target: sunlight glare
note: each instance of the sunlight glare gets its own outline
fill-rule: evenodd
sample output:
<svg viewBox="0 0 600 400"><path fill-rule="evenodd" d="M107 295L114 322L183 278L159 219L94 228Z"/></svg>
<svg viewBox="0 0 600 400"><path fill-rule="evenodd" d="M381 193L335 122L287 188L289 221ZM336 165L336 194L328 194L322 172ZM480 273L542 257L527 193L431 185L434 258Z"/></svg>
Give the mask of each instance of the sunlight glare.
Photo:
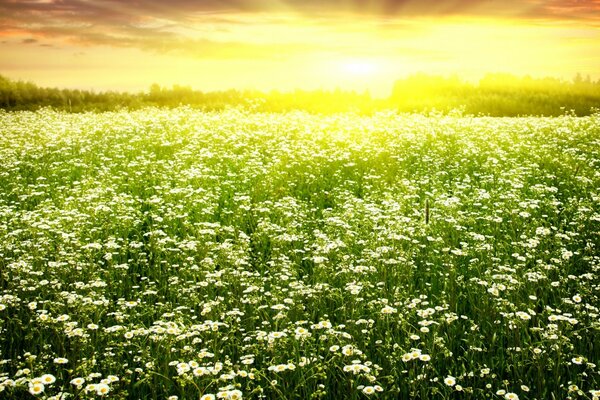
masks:
<svg viewBox="0 0 600 400"><path fill-rule="evenodd" d="M355 60L345 60L340 63L340 68L344 73L348 75L359 76L368 76L377 73L380 68L375 62L368 60L353 59Z"/></svg>

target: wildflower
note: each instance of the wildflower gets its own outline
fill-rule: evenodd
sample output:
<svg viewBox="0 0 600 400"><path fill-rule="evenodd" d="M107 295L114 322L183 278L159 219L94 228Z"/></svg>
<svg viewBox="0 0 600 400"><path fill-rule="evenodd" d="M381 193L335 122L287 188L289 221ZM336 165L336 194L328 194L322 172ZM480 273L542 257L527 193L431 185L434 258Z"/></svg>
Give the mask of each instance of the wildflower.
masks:
<svg viewBox="0 0 600 400"><path fill-rule="evenodd" d="M316 329L331 329L332 325L330 321L326 320L325 321L321 321L313 327Z"/></svg>
<svg viewBox="0 0 600 400"><path fill-rule="evenodd" d="M228 400L238 400L242 399L242 392L239 390L230 390L226 398Z"/></svg>
<svg viewBox="0 0 600 400"><path fill-rule="evenodd" d="M76 377L70 381L71 384L75 386L80 387L85 383L85 379L81 377Z"/></svg>
<svg viewBox="0 0 600 400"><path fill-rule="evenodd" d="M375 393L375 388L372 386L365 386L362 390L362 392L366 395L371 395Z"/></svg>
<svg viewBox="0 0 600 400"><path fill-rule="evenodd" d="M389 306L385 306L381 311L382 314L393 314L397 312L397 309L393 307Z"/></svg>
<svg viewBox="0 0 600 400"><path fill-rule="evenodd" d="M178 363L176 367L177 367L178 375L181 375L185 373L190 371L191 367L187 363L183 362L179 362L181 363Z"/></svg>
<svg viewBox="0 0 600 400"><path fill-rule="evenodd" d="M530 320L531 318L531 317L528 313L521 311L517 311L519 312L516 312L517 317L518 317L522 320Z"/></svg>
<svg viewBox="0 0 600 400"><path fill-rule="evenodd" d="M431 358L430 355L426 354L421 354L419 357L420 360L426 362L430 361Z"/></svg>
<svg viewBox="0 0 600 400"><path fill-rule="evenodd" d="M49 374L42 375L41 382L45 385L49 385L55 382L56 380L56 379L53 375Z"/></svg>
<svg viewBox="0 0 600 400"><path fill-rule="evenodd" d="M277 332L271 332L269 335L270 338L272 338L276 339L281 338L286 336L288 335L284 332L279 332L275 331Z"/></svg>
<svg viewBox="0 0 600 400"><path fill-rule="evenodd" d="M215 400L215 395L213 394L203 394L205 395L201 396L200 400Z"/></svg>
<svg viewBox="0 0 600 400"><path fill-rule="evenodd" d="M298 339L303 339L311 336L311 333L305 328L301 327L297 327L295 330L295 338Z"/></svg>
<svg viewBox="0 0 600 400"><path fill-rule="evenodd" d="M449 376L444 379L444 383L448 386L454 386L456 383L456 379L453 377L451 376Z"/></svg>
<svg viewBox="0 0 600 400"><path fill-rule="evenodd" d="M504 397L507 400L519 400L519 398L517 394L510 392L509 392L505 394Z"/></svg>
<svg viewBox="0 0 600 400"><path fill-rule="evenodd" d="M95 390L97 395L103 396L109 393L110 392L110 388L107 384L103 383L100 383L96 385Z"/></svg>
<svg viewBox="0 0 600 400"><path fill-rule="evenodd" d="M29 392L33 395L35 396L44 392L45 388L44 384L40 383L34 383L29 386Z"/></svg>
<svg viewBox="0 0 600 400"><path fill-rule="evenodd" d="M56 364L66 364L68 363L68 359L60 357L56 358L54 358L53 362Z"/></svg>
<svg viewBox="0 0 600 400"><path fill-rule="evenodd" d="M87 385L86 385L85 389L84 389L86 393L94 392L96 389L97 385L95 384L89 384Z"/></svg>
<svg viewBox="0 0 600 400"><path fill-rule="evenodd" d="M342 354L347 355L345 356L350 356L354 354L355 353L354 349L352 345L347 345L342 348Z"/></svg>
<svg viewBox="0 0 600 400"><path fill-rule="evenodd" d="M286 364L280 364L278 365L271 366L267 369L274 372L282 372L289 368L288 367Z"/></svg>
<svg viewBox="0 0 600 400"><path fill-rule="evenodd" d="M581 365L582 364L584 360L583 357L573 357L575 358L571 358L573 359L571 360L573 364Z"/></svg>
<svg viewBox="0 0 600 400"><path fill-rule="evenodd" d="M16 382L14 380L10 379L7 379L0 383L0 386L7 387L14 387L16 386Z"/></svg>

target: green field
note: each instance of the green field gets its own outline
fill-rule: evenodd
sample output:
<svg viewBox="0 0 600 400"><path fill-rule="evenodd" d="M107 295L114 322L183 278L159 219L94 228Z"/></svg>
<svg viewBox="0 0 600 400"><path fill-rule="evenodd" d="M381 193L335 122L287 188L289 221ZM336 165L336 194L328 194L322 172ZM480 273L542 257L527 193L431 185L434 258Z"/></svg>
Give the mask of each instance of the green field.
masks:
<svg viewBox="0 0 600 400"><path fill-rule="evenodd" d="M180 108L73 114L49 111L0 113L0 399L52 398L211 399L365 399L599 399L600 389L600 113L588 117L510 118L377 114L373 116L252 113L234 109L211 113Z"/></svg>

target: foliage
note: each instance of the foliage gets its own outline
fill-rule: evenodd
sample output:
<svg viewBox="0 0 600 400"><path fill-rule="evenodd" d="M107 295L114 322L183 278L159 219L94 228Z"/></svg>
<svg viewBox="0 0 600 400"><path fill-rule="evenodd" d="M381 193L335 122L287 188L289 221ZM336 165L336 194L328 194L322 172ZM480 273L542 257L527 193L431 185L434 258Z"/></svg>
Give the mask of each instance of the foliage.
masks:
<svg viewBox="0 0 600 400"><path fill-rule="evenodd" d="M600 116L509 119L380 114L374 116L255 113L235 109L205 114L186 107L111 113L0 112L0 395L4 398L90 398L175 399L222 398L343 399L506 399L599 398L599 348Z"/></svg>
<svg viewBox="0 0 600 400"><path fill-rule="evenodd" d="M425 75L416 75L396 83L390 102L403 111L419 111L435 109L445 112L460 108L465 114L472 115L482 114L492 116L514 116L523 115L558 116L569 112L579 116L588 115L600 106L600 82L593 83L589 78L585 80L578 75L572 83L552 78L534 79L529 77L519 78L505 74L489 74L476 85L464 82L455 77L450 78L432 77Z"/></svg>
<svg viewBox="0 0 600 400"><path fill-rule="evenodd" d="M178 85L168 88L155 84L145 93L94 92L79 90L41 88L32 83L10 80L0 76L0 107L9 110L35 110L45 106L71 112L116 110L124 108L132 110L150 106L173 107L187 105L207 111L217 111L232 107L243 107L253 111L266 112L284 112L300 110L312 113L328 114L349 111L366 115L385 110L404 112L440 112L447 113L457 109L468 115L513 116L525 115L556 116L570 114L581 116L589 115L600 107L600 83L578 77L571 82L548 78L544 79L520 78L508 75L487 75L477 85L462 81L456 77L446 78L419 74L396 82L391 95L384 99L374 98L367 93L359 93L339 90L331 91L309 91L297 90L291 93L228 90L216 92L204 92Z"/></svg>

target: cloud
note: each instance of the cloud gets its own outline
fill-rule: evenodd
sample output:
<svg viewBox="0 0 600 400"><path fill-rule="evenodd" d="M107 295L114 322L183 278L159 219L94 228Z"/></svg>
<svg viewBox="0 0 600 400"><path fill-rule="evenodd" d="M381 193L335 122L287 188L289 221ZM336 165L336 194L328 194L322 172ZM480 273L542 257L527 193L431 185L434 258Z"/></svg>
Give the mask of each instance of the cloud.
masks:
<svg viewBox="0 0 600 400"><path fill-rule="evenodd" d="M139 49L163 53L171 53L200 58L226 58L283 57L305 49L301 35L289 43L283 43L283 38L274 37L262 41L252 37L230 35L224 39L224 32L235 31L242 26L278 26L285 30L291 16L295 16L292 22L297 25L303 23L325 27L347 21L348 14L363 16L363 20L375 19L394 27L416 18L471 17L500 17L541 22L576 22L600 27L600 0L375 0L170 0L109 0L97 1L75 0L0 0L0 36L23 36L22 44L31 44L43 39L58 41L85 46L108 46ZM320 45L313 42L309 48L318 50ZM409 29L417 29L413 23Z"/></svg>
<svg viewBox="0 0 600 400"><path fill-rule="evenodd" d="M538 15L546 17L553 16L559 19L600 18L600 0L506 0L502 1L488 0L202 0L171 0L167 2L160 0L108 0L100 1L66 0L0 0L0 9L4 15L16 18L21 14L25 19L34 15L53 16L71 20L85 21L124 22L143 19L147 17L170 18L180 21L184 21L199 14L218 14L264 12L289 12L312 13L315 18L321 13L332 14L350 12L360 14L379 14L389 16L413 16L464 15L507 15L531 17Z"/></svg>
<svg viewBox="0 0 600 400"><path fill-rule="evenodd" d="M600 21L600 0L548 0L546 1L537 1L531 11L530 16L534 17L545 18L556 20L577 20L583 22L588 22L596 24Z"/></svg>
<svg viewBox="0 0 600 400"><path fill-rule="evenodd" d="M27 29L27 34L47 40L60 39L63 43L79 47L104 46L123 48L134 48L164 54L176 54L194 58L238 59L269 58L274 59L286 57L300 51L309 49L314 50L320 47L314 44L306 45L295 43L254 43L239 41L218 41L207 39L185 37L174 33L158 29L129 26L109 31L94 29L82 29L75 27L43 26ZM27 38L20 42L28 44L38 43L39 39Z"/></svg>
<svg viewBox="0 0 600 400"><path fill-rule="evenodd" d="M212 25L214 31L225 31L230 27L245 24L244 19L232 11L242 9L250 12L250 8L239 2L199 2L176 0L165 6L163 2L144 0L134 2L114 0L91 2L74 0L40 1L26 0L22 1L0 0L0 36L29 36L21 41L27 44L50 40L78 46L108 46L122 48L134 48L161 53L177 54L195 58L215 58L219 59L236 58L268 58L275 59L288 56L304 49L318 50L319 45L307 45L300 43L276 43L253 40L247 37L236 39L216 39L211 34L203 36L197 26L199 22ZM257 16L259 23L273 23L271 15ZM185 34L180 31L188 29Z"/></svg>

